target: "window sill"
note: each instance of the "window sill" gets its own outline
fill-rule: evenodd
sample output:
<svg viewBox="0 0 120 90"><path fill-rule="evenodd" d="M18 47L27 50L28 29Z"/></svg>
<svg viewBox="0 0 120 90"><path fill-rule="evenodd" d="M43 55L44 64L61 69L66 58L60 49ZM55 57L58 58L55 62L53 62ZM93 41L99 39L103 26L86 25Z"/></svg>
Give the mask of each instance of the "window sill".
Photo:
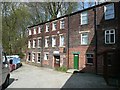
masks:
<svg viewBox="0 0 120 90"><path fill-rule="evenodd" d="M56 29L51 30L54 31L56 31Z"/></svg>
<svg viewBox="0 0 120 90"><path fill-rule="evenodd" d="M60 48L64 48L66 46L59 46Z"/></svg>
<svg viewBox="0 0 120 90"><path fill-rule="evenodd" d="M107 45L112 45L116 43L114 43L104 43Z"/></svg>
<svg viewBox="0 0 120 90"><path fill-rule="evenodd" d="M81 26L86 25L88 25L88 23L86 24L80 24Z"/></svg>
<svg viewBox="0 0 120 90"><path fill-rule="evenodd" d="M42 47L38 47L36 48L40 48Z"/></svg>
<svg viewBox="0 0 120 90"><path fill-rule="evenodd" d="M81 46L88 46L88 44L81 44Z"/></svg>
<svg viewBox="0 0 120 90"><path fill-rule="evenodd" d="M93 65L93 63L86 63L86 65L94 66Z"/></svg>

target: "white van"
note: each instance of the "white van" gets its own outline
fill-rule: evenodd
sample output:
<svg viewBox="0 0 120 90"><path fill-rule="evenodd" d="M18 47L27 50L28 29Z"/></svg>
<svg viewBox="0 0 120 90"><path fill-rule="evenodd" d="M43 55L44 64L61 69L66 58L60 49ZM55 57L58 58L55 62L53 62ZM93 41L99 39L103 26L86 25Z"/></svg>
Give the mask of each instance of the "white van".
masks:
<svg viewBox="0 0 120 90"><path fill-rule="evenodd" d="M0 71L0 90L1 90L3 85L4 88L8 86L9 82L10 75L9 64L7 60L6 55L3 51L2 46L0 46L0 63L1 61L0 66L1 70Z"/></svg>

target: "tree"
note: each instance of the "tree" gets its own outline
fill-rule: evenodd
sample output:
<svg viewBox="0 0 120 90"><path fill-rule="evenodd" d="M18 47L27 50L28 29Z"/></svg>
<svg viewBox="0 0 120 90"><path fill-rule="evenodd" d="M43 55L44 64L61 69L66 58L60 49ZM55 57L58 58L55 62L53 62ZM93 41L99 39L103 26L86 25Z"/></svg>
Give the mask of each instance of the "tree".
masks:
<svg viewBox="0 0 120 90"><path fill-rule="evenodd" d="M29 17L29 13L26 11L28 11L24 4L22 3L17 3L7 2L3 2L2 5L2 29L3 29L2 32L2 36L3 46L7 53L8 52L10 54L16 53L15 52L16 50L21 51L20 49L24 47L22 46L25 46L24 40L21 41L21 39L26 37L25 33L26 31L26 26L28 23ZM19 48L17 44L20 40L21 42L19 44Z"/></svg>

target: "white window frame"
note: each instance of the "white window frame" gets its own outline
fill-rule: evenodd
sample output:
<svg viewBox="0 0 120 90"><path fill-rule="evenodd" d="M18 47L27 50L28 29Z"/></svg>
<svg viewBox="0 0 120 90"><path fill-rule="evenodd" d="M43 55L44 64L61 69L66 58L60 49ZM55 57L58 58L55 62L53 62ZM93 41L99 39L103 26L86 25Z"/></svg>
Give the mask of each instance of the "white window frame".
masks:
<svg viewBox="0 0 120 90"><path fill-rule="evenodd" d="M105 30L105 44L115 44L115 29L111 29L109 30ZM114 34L114 42L111 42L111 34ZM109 41L108 43L106 38L108 34L109 40ZM113 31L113 33L110 32ZM107 33L108 32L110 33Z"/></svg>
<svg viewBox="0 0 120 90"><path fill-rule="evenodd" d="M38 30L38 34L41 33L41 27L39 25Z"/></svg>
<svg viewBox="0 0 120 90"><path fill-rule="evenodd" d="M30 28L28 31L28 35L32 35L32 32Z"/></svg>
<svg viewBox="0 0 120 90"><path fill-rule="evenodd" d="M52 47L56 47L56 36L52 36ZM55 41L53 40L55 37Z"/></svg>
<svg viewBox="0 0 120 90"><path fill-rule="evenodd" d="M35 26L33 30L34 34L36 34L36 30Z"/></svg>
<svg viewBox="0 0 120 90"><path fill-rule="evenodd" d="M31 48L31 40L29 40L28 43L28 48Z"/></svg>
<svg viewBox="0 0 120 90"><path fill-rule="evenodd" d="M49 32L50 26L48 22L46 25L46 32Z"/></svg>
<svg viewBox="0 0 120 90"><path fill-rule="evenodd" d="M49 58L49 54L50 53L46 52L44 54L44 60L48 60ZM47 57L48 54L48 59Z"/></svg>
<svg viewBox="0 0 120 90"><path fill-rule="evenodd" d="M35 55L36 55L34 51L32 54L32 62L35 62Z"/></svg>
<svg viewBox="0 0 120 90"><path fill-rule="evenodd" d="M64 47L65 42L65 38L64 35L61 35L59 36L60 40L59 43L60 41L59 45L60 47ZM62 36L64 37L64 42L62 42Z"/></svg>
<svg viewBox="0 0 120 90"><path fill-rule="evenodd" d="M88 24L88 13L89 12L85 11L81 13L81 25L83 25ZM83 23L83 17L86 17L87 18L86 21L87 19L86 23ZM85 21L86 20L84 20L84 21Z"/></svg>
<svg viewBox="0 0 120 90"><path fill-rule="evenodd" d="M41 42L40 44L41 40L41 37L36 40L38 40L37 45L38 48L41 48Z"/></svg>
<svg viewBox="0 0 120 90"><path fill-rule="evenodd" d="M45 39L45 47L49 47L49 36L46 36Z"/></svg>
<svg viewBox="0 0 120 90"><path fill-rule="evenodd" d="M29 61L30 63L31 59L31 53L29 52L28 54L27 61ZM29 58L30 55L30 60Z"/></svg>
<svg viewBox="0 0 120 90"><path fill-rule="evenodd" d="M36 40L36 39L33 39L33 48L36 48L36 43L37 45Z"/></svg>
<svg viewBox="0 0 120 90"><path fill-rule="evenodd" d="M89 40L88 37L88 33L86 31L85 33L81 33L81 45L88 45ZM87 42L86 44L84 43L83 42L83 38L87 38ZM85 36L83 36L83 34L87 34L87 37Z"/></svg>
<svg viewBox="0 0 120 90"><path fill-rule="evenodd" d="M52 24L52 29L53 31L57 29L57 21L54 21ZM56 29L55 26L55 22L56 24Z"/></svg>
<svg viewBox="0 0 120 90"><path fill-rule="evenodd" d="M92 64L93 65L94 54L93 53L86 53L86 62L87 64ZM88 58L92 58L92 63L90 63L88 62ZM87 57L88 54L90 55L90 57ZM91 55L93 55L91 56Z"/></svg>
<svg viewBox="0 0 120 90"><path fill-rule="evenodd" d="M41 52L37 52L37 63L41 63ZM40 61L38 61L38 56L39 58L38 54L40 54Z"/></svg>
<svg viewBox="0 0 120 90"><path fill-rule="evenodd" d="M61 19L60 22L60 29L64 29L65 27L65 19ZM64 22L64 23L63 24L63 22Z"/></svg>
<svg viewBox="0 0 120 90"><path fill-rule="evenodd" d="M105 20L107 20L115 18L115 12L114 7L114 3L110 4L109 4L105 6L104 7L104 11L105 15L103 16L105 16ZM111 7L113 8L110 8ZM111 15L111 16L110 17L110 15Z"/></svg>

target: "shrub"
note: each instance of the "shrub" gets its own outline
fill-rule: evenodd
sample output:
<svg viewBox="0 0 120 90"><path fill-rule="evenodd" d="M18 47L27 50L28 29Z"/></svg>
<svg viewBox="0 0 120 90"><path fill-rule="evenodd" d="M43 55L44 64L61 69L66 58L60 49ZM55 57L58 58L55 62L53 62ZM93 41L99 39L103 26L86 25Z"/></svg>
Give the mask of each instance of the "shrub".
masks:
<svg viewBox="0 0 120 90"><path fill-rule="evenodd" d="M68 69L64 66L56 68L55 69L55 70L63 72L66 72L67 70Z"/></svg>

